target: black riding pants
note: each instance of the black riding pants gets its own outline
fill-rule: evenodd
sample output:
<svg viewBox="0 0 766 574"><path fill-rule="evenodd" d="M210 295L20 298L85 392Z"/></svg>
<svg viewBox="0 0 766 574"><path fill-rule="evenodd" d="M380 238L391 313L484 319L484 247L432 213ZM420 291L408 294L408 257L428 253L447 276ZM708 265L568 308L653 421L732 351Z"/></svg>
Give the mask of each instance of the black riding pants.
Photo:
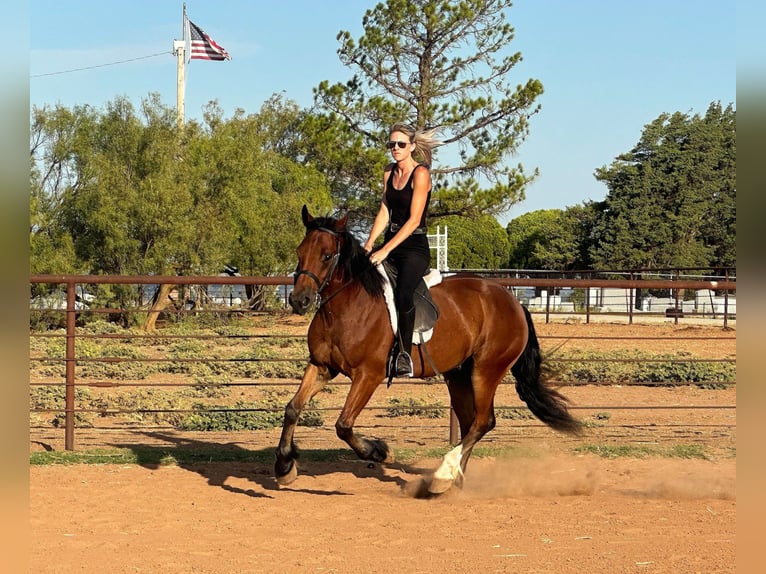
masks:
<svg viewBox="0 0 766 574"><path fill-rule="evenodd" d="M397 310L405 313L414 307L414 291L430 265L430 251L426 235L412 235L389 254L388 260L397 270L397 283L395 293L395 302Z"/></svg>

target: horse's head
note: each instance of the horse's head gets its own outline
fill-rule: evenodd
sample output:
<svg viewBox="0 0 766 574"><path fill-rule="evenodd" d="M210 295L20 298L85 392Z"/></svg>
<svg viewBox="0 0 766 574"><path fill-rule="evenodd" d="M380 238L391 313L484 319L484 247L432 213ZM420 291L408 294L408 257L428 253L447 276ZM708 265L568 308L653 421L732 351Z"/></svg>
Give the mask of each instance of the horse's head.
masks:
<svg viewBox="0 0 766 574"><path fill-rule="evenodd" d="M345 239L347 215L337 220L330 218L316 218L312 216L304 204L302 211L302 219L307 232L297 250L298 258L298 265L295 273L294 288L289 298L290 305L295 313L305 314L313 301L317 300L325 288L332 280L339 261L342 246Z"/></svg>

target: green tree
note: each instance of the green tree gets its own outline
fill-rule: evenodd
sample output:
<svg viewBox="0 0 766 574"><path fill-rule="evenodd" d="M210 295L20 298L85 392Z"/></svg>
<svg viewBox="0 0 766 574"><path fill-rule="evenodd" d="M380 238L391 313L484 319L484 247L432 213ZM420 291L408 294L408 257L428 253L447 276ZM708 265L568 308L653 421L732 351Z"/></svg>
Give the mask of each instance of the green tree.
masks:
<svg viewBox="0 0 766 574"><path fill-rule="evenodd" d="M524 214L510 221L506 228L510 249L508 261L508 268L525 269L565 270L582 268L583 264L580 249L584 227L581 223L584 217L584 208L569 208L565 210L556 209L538 210Z"/></svg>
<svg viewBox="0 0 766 574"><path fill-rule="evenodd" d="M455 216L449 216L442 219L439 224L446 226L448 231L448 264L450 269L495 269L504 267L507 258L508 246L508 240L505 231L495 218L487 215L474 218L466 218Z"/></svg>
<svg viewBox="0 0 766 574"><path fill-rule="evenodd" d="M88 131L84 126L93 122L93 111L82 107L71 110L59 105L51 108L33 109L30 125L30 154L31 162L30 195L30 268L33 273L64 274L84 271L77 261L73 239L62 218L62 205L66 190L77 186L79 182L75 150L81 149L83 144L81 134Z"/></svg>
<svg viewBox="0 0 766 574"><path fill-rule="evenodd" d="M280 146L289 146L291 138L284 135L296 112L292 106L274 106L273 100L266 103L259 114L245 115L244 111L238 109L230 120L224 120L220 109L213 103L204 111L205 126L199 126L209 136L192 139L186 147L187 176L196 205L195 212L200 218L198 225L206 242L216 244L216 253L208 256L207 261L216 263L218 271L226 263L236 264L243 274L256 275L285 274L295 267L295 250L303 235L300 211L304 203L316 211L328 210L331 204L326 178L313 167L301 165L279 154ZM221 220L226 222L225 228L220 227ZM204 249L199 240L197 250Z"/></svg>
<svg viewBox="0 0 766 574"><path fill-rule="evenodd" d="M565 269L574 270L584 270L593 268L590 254L594 239L593 234L595 223L601 211L601 203L588 200L576 205L566 207L564 211L565 226L573 235L577 253L574 259L570 261Z"/></svg>
<svg viewBox="0 0 766 574"><path fill-rule="evenodd" d="M710 153L710 157L698 162L694 175L704 188L703 193L712 207L714 216L704 219L701 228L701 235L705 244L711 249L710 266L715 267L736 266L736 114L730 105L724 109L716 102L709 107L703 120L703 138L707 141L701 144L700 155Z"/></svg>
<svg viewBox="0 0 766 574"><path fill-rule="evenodd" d="M735 112L730 105L724 109L714 101L704 116L677 113L663 114L646 126L638 143L630 152L618 156L613 164L596 169L596 178L607 185L608 192L594 229L591 253L595 266L605 268L674 267L692 267L707 268L736 264L736 178L735 161L736 155Z"/></svg>
<svg viewBox="0 0 766 574"><path fill-rule="evenodd" d="M357 72L345 83L322 82L314 91L316 114L306 118L306 158L332 177L333 197L341 209L356 209L371 218L379 206L382 168L388 157L382 148L390 125L403 120L419 128L439 128L442 141L456 149L448 165L437 162L433 170L435 186L430 213L436 218L448 215L498 215L523 198L525 185L535 176L526 174L521 165L510 166L506 163L529 133L529 118L540 109L535 101L542 92L542 84L536 79L511 84L511 72L522 56L507 49L514 37L514 29L505 19L511 0L385 0L366 12L362 21L364 33L357 41L346 31L339 32L339 59Z"/></svg>
<svg viewBox="0 0 766 574"><path fill-rule="evenodd" d="M300 207L307 202L314 210L327 209L331 203L325 178L313 168L287 159L278 152L280 134L271 128L292 122L290 108L268 107L260 114L247 116L240 109L227 121L215 103L207 107L203 123L191 122L179 133L174 111L162 105L155 95L143 101L140 115L126 98L117 98L100 112L88 107L34 110L30 142L32 155L31 236L33 272L81 272L123 274L217 274L225 264L237 264L243 273L258 275L285 273L294 268L295 249L301 238Z"/></svg>
<svg viewBox="0 0 766 574"><path fill-rule="evenodd" d="M143 106L144 118L139 117L131 103L125 98L115 98L81 136L87 140L87 145L73 151L77 175L77 182L65 189L62 204L62 219L73 239L78 258L90 273L140 274L152 273L165 274L184 271L184 241L194 232L188 228L189 201L177 190L174 160L177 135L172 112L157 107L157 101L146 101Z"/></svg>

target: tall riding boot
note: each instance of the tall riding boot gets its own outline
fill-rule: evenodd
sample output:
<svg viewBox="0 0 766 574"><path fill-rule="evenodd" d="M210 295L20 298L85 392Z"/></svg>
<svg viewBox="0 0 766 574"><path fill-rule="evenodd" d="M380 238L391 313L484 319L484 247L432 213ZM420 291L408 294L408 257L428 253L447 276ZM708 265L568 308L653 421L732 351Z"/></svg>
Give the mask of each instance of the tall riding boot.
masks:
<svg viewBox="0 0 766 574"><path fill-rule="evenodd" d="M396 359L395 366L396 376L413 377L413 365L411 355L412 344L415 316L415 308L413 307L407 311L400 311L398 314L399 337L400 349Z"/></svg>

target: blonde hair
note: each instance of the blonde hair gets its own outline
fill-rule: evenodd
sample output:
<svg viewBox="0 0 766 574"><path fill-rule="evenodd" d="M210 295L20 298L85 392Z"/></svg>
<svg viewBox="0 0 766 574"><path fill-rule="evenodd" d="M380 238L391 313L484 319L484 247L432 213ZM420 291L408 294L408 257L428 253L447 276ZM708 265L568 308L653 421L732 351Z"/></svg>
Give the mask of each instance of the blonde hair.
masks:
<svg viewBox="0 0 766 574"><path fill-rule="evenodd" d="M402 133L406 135L411 143L415 144L414 154L421 156L424 164L430 168L432 163L433 149L438 146L444 143L436 138L437 128L426 130L417 130L408 124L398 123L393 125L389 132L389 136L396 132Z"/></svg>

